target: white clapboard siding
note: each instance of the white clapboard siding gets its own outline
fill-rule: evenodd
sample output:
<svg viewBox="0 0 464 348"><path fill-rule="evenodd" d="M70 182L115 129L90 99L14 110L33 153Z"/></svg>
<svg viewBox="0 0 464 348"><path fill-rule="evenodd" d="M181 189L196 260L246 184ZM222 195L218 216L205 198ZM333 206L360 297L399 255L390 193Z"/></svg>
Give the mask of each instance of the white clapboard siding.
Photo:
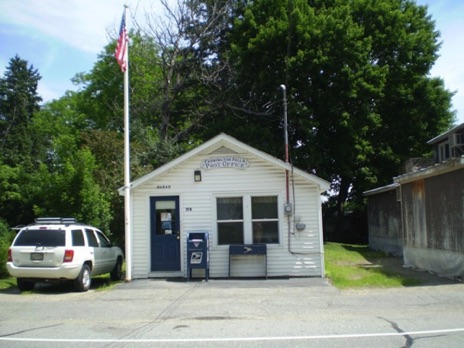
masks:
<svg viewBox="0 0 464 348"><path fill-rule="evenodd" d="M150 268L150 197L159 196L178 196L180 208L182 272L186 277L186 239L188 232L201 231L209 231L210 251L210 277L224 278L229 275L229 247L217 244L216 209L216 196L240 196L273 195L279 197L280 243L276 245L268 245L267 266L267 276L323 276L323 252L321 218L320 183L311 182L307 177L290 174L290 199L294 206L294 214L306 227L301 231L296 231L294 216L291 217L290 232L288 228L288 220L283 211L283 204L286 198L285 171L281 166L237 145L233 142L214 146L180 161L139 184L132 192L133 230L133 260L132 265L134 278L145 278L152 275ZM231 267L231 274L236 277L251 277L262 276L265 272L261 256L233 256ZM249 163L249 167L245 169L226 168L206 169L201 168L202 162L213 157L230 155L246 159ZM201 169L202 181L197 183L193 179L193 172ZM201 274L202 270L194 270L194 275Z"/></svg>
<svg viewBox="0 0 464 348"><path fill-rule="evenodd" d="M149 272L150 252L150 241L149 210L149 205L146 200L146 195L142 192L137 192L137 191L132 194L132 202L133 200L132 209L133 215L132 224L132 247L133 251L132 255L133 263L133 278L146 278Z"/></svg>

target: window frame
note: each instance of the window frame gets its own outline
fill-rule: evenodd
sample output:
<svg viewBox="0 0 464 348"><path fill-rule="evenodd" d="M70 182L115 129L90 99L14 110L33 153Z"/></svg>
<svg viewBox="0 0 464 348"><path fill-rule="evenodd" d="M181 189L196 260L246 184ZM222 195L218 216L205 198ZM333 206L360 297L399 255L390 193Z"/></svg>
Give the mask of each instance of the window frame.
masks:
<svg viewBox="0 0 464 348"><path fill-rule="evenodd" d="M112 247L111 243L107 237L100 231L99 230L95 230L95 232L97 237L98 243L99 241L99 246L103 248L110 248Z"/></svg>
<svg viewBox="0 0 464 348"><path fill-rule="evenodd" d="M438 160L439 162L443 162L451 158L450 147L449 141L446 141L439 144L438 145Z"/></svg>
<svg viewBox="0 0 464 348"><path fill-rule="evenodd" d="M254 223L262 223L277 222L277 234L278 242L261 242L261 244L272 245L280 244L281 240L280 233L280 226L279 221L280 223L279 208L279 199L278 195L250 195L250 202L251 224L251 231L252 243L255 239L254 232ZM253 198L265 198L267 197L276 198L276 218L253 218Z"/></svg>
<svg viewBox="0 0 464 348"><path fill-rule="evenodd" d="M90 228L85 228L85 236L87 240L87 246L90 247L96 248L100 247L98 238L97 237L94 230Z"/></svg>
<svg viewBox="0 0 464 348"><path fill-rule="evenodd" d="M232 244L219 244L219 224L237 223L241 223L242 225L242 233L243 243L239 243L244 245L245 241L245 208L244 199L243 195L232 195L230 196L219 196L215 197L215 211L216 209L215 215L214 213L216 224L215 222L216 230L217 244L221 246L227 246ZM242 218L240 219L218 220L218 200L221 199L226 199L229 198L240 198L241 200L242 212Z"/></svg>
<svg viewBox="0 0 464 348"><path fill-rule="evenodd" d="M225 198L242 197L243 219L243 244L253 244L253 230L252 207L252 197L277 197L277 218L271 221L277 221L278 235L278 243L262 243L267 245L268 248L279 247L283 245L284 222L282 209L279 208L283 206L282 196L280 193L267 191L265 192L249 192L245 193L241 192L225 193L214 193L212 196L212 226L214 226L214 239L212 245L223 248L228 248L230 244L219 244L219 235L217 213L217 202L218 198Z"/></svg>
<svg viewBox="0 0 464 348"><path fill-rule="evenodd" d="M71 243L73 247L86 247L86 236L84 230L80 228L74 228L70 230L71 236ZM81 234L80 235L80 236L77 235Z"/></svg>

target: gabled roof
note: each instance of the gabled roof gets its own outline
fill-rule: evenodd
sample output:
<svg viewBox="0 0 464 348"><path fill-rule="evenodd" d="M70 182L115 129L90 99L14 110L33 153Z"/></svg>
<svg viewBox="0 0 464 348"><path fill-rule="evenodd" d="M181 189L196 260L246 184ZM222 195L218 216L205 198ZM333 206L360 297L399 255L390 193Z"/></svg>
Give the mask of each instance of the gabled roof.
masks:
<svg viewBox="0 0 464 348"><path fill-rule="evenodd" d="M151 172L135 180L131 184L131 190L172 169L181 163L207 150L213 151L225 147L229 148L239 153L249 153L285 170L291 171L295 174L319 186L320 193L329 189L330 185L327 181L294 167L289 164L270 155L254 148L224 133L221 133L215 137L171 161ZM124 195L124 186L118 190L120 195Z"/></svg>
<svg viewBox="0 0 464 348"><path fill-rule="evenodd" d="M457 132L464 129L464 123L461 124L443 133L428 141L427 144L432 145L434 144L442 141L448 139L448 136Z"/></svg>

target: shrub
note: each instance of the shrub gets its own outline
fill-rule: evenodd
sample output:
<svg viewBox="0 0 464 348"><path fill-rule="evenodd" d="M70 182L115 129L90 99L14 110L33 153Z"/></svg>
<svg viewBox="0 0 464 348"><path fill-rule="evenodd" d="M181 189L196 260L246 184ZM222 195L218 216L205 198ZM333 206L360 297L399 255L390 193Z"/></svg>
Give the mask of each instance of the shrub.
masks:
<svg viewBox="0 0 464 348"><path fill-rule="evenodd" d="M7 254L9 248L15 236L15 234L8 226L4 221L0 220L0 278L10 277L8 272L6 268Z"/></svg>

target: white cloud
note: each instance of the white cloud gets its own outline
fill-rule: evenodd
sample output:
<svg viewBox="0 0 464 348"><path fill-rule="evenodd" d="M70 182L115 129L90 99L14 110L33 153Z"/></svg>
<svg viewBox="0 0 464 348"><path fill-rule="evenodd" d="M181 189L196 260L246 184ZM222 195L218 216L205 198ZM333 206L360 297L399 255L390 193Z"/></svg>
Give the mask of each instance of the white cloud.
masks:
<svg viewBox="0 0 464 348"><path fill-rule="evenodd" d="M1 2L0 11L7 14L6 22L14 23L19 27L27 30L33 41L39 39L43 35L58 40L67 45L88 52L99 52L108 41L107 34L107 28L116 28L123 11L123 1L96 0L49 0L45 1L28 0Z"/></svg>
<svg viewBox="0 0 464 348"><path fill-rule="evenodd" d="M141 24L145 22L144 15L147 10L162 14L161 0L0 0L0 38L3 44L12 37L21 42L10 42L0 50L0 69L4 70L9 60L16 54L32 63L44 77L42 81L48 85L47 91L58 91L64 86L72 86L68 80L78 72L90 70L97 59L97 55L109 41L108 32L115 36L119 26L124 4L129 4L129 17L135 14ZM461 17L464 12L464 0L417 0L418 4L427 5L432 18L436 23L436 29L441 32L443 44L439 52L440 56L430 74L444 78L446 88L457 93L453 99L454 108L458 110L459 122L464 122L464 65L461 60L464 55L464 45L462 41L464 34L464 22ZM170 6L178 0L168 0ZM64 82L58 83L60 77Z"/></svg>
<svg viewBox="0 0 464 348"><path fill-rule="evenodd" d="M18 30L26 30L31 40L39 40L43 35L57 40L69 46L91 53L98 53L109 42L108 33L114 35L118 30L125 3L129 3L128 19L136 11L138 16L143 15L145 9L154 8L161 11L160 1L144 0L133 1L115 0L44 0L40 1L34 0L22 0L20 1L0 1L0 10L2 22L14 24Z"/></svg>
<svg viewBox="0 0 464 348"><path fill-rule="evenodd" d="M128 4L129 8L127 15L129 29L133 24L130 18L134 15L144 18L145 10L153 9L161 14L161 5L160 0L59 0L0 0L0 40L3 45L0 55L0 62L2 75L10 59L18 54L21 58L26 60L38 70L42 77L39 86L38 91L45 101L61 97L67 89L76 89L69 80L77 73L90 70L97 60L97 56L110 41L108 33L115 37L117 33L124 8L124 4Z"/></svg>

